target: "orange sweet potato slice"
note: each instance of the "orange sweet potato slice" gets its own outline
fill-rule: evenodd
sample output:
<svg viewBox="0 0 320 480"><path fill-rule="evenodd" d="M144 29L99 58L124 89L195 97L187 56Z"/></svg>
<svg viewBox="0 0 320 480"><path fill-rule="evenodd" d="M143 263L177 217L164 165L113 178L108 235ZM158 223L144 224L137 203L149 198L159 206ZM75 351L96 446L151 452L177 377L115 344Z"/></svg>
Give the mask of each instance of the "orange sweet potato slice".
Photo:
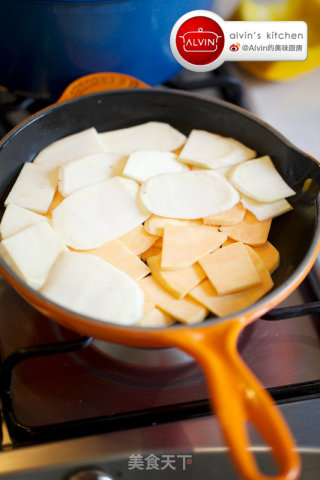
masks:
<svg viewBox="0 0 320 480"><path fill-rule="evenodd" d="M139 255L146 251L148 249L155 243L158 238L157 236L151 235L144 229L143 225L139 225L139 226L129 232L118 239L125 245L125 246L131 250L134 254Z"/></svg>
<svg viewBox="0 0 320 480"><path fill-rule="evenodd" d="M215 227L200 225L191 226L171 225L166 225L164 229L163 246L162 252L161 267L164 270L172 270L181 268L185 268L193 264L203 256L219 248L227 238L226 234L218 231Z"/></svg>
<svg viewBox="0 0 320 480"><path fill-rule="evenodd" d="M179 155L181 152L183 148L184 144L182 146L172 151L175 155L179 156Z"/></svg>
<svg viewBox="0 0 320 480"><path fill-rule="evenodd" d="M254 247L253 247L255 252L259 255L271 274L276 270L279 265L280 261L280 254L276 248L268 241L266 243L260 246Z"/></svg>
<svg viewBox="0 0 320 480"><path fill-rule="evenodd" d="M267 240L269 232L271 225L271 218L263 221L258 221L254 215L251 212L247 211L244 218L242 222L236 225L228 226L221 226L219 230L226 233L228 237L234 240L238 241L254 246L263 245Z"/></svg>
<svg viewBox="0 0 320 480"><path fill-rule="evenodd" d="M254 248L248 245L244 244L247 251L253 261L259 272L259 274L261 269L265 269L266 267L265 263L263 262L261 258L256 252Z"/></svg>
<svg viewBox="0 0 320 480"><path fill-rule="evenodd" d="M147 261L147 259L151 256L157 255L160 254L161 256L161 248L155 247L153 246L147 250L140 255L140 256L143 261Z"/></svg>
<svg viewBox="0 0 320 480"><path fill-rule="evenodd" d="M243 206L241 202L240 202L230 209L218 214L209 216L203 219L205 225L234 225L239 223L243 221L245 214L246 210Z"/></svg>
<svg viewBox="0 0 320 480"><path fill-rule="evenodd" d="M94 255L99 257L121 270L137 281L143 278L150 273L150 270L146 264L137 256L117 239L115 239L107 243L100 247L95 249L82 251L84 253Z"/></svg>
<svg viewBox="0 0 320 480"><path fill-rule="evenodd" d="M158 307L172 317L183 323L191 324L198 323L204 320L208 312L206 308L195 301L188 296L185 298L179 300L172 295L157 282L152 275L141 280L139 284L145 293L156 305Z"/></svg>
<svg viewBox="0 0 320 480"><path fill-rule="evenodd" d="M177 225L200 225L203 223L201 219L192 220L182 219L178 219L156 216L158 215L152 215L145 221L144 226L145 230L150 234L158 236L163 236L164 230L164 226L168 224Z"/></svg>
<svg viewBox="0 0 320 480"><path fill-rule="evenodd" d="M49 219L50 217L51 219L53 210L65 199L57 189L50 205L46 215Z"/></svg>
<svg viewBox="0 0 320 480"><path fill-rule="evenodd" d="M180 269L179 270L165 271L161 270L161 254L148 257L147 262L153 276L156 280L174 296L180 299L186 296L189 291L200 283L206 276L202 268L197 263L186 268Z"/></svg>
<svg viewBox="0 0 320 480"><path fill-rule="evenodd" d="M236 243L236 241L229 238L227 238L227 240L223 243L222 247L226 247L234 243Z"/></svg>
<svg viewBox="0 0 320 480"><path fill-rule="evenodd" d="M238 242L230 245L224 248L219 249L212 253L201 258L199 262L218 294L219 295L225 295L243 290L261 283L261 277L259 273L243 243Z"/></svg>
<svg viewBox="0 0 320 480"><path fill-rule="evenodd" d="M273 286L273 281L267 268L255 252L251 252L253 249L247 245L247 250L250 252L253 261L258 270L261 277L261 283L242 291L221 296L219 296L209 280L206 280L189 292L189 296L190 296L203 305L219 317L222 317L230 315L246 308L253 304L266 294Z"/></svg>
<svg viewBox="0 0 320 480"><path fill-rule="evenodd" d="M148 327L154 328L165 327L170 325L175 322L174 321L171 317L156 307L145 313L144 314L141 320L137 321L135 325L143 327Z"/></svg>
<svg viewBox="0 0 320 480"><path fill-rule="evenodd" d="M153 246L156 248L162 249L163 245L163 238L161 237L157 239Z"/></svg>
<svg viewBox="0 0 320 480"><path fill-rule="evenodd" d="M143 315L145 315L147 314L155 308L155 304L150 298L145 295L143 309Z"/></svg>

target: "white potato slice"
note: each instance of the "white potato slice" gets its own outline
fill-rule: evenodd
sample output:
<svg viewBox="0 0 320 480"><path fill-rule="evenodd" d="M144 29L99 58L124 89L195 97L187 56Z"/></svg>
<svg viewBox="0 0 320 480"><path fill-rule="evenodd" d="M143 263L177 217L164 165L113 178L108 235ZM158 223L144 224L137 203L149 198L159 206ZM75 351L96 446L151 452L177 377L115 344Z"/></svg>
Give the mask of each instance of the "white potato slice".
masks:
<svg viewBox="0 0 320 480"><path fill-rule="evenodd" d="M133 152L139 150L173 151L182 146L186 139L185 135L166 123L160 122L149 122L131 127L101 133L100 137L104 145L106 151L128 155Z"/></svg>
<svg viewBox="0 0 320 480"><path fill-rule="evenodd" d="M201 130L192 130L179 156L179 160L185 163L207 167L214 169L231 166L256 157L256 152L233 138L229 138L216 134Z"/></svg>
<svg viewBox="0 0 320 480"><path fill-rule="evenodd" d="M253 213L257 219L261 221L279 216L293 209L293 208L287 200L283 199L277 200L273 202L258 202L258 201L246 196L241 196L241 202L245 208Z"/></svg>
<svg viewBox="0 0 320 480"><path fill-rule="evenodd" d="M123 272L96 256L74 252L63 252L58 258L48 276L46 283L41 289L41 293L54 302L77 313L102 321L116 323L122 325L132 325L142 317L144 300L144 295L142 290L136 282Z"/></svg>
<svg viewBox="0 0 320 480"><path fill-rule="evenodd" d="M61 194L65 197L78 190L86 186L106 180L114 175L119 170L119 166L123 161L123 157L122 155L103 152L85 156L61 166L59 170L59 176L58 187Z"/></svg>
<svg viewBox="0 0 320 480"><path fill-rule="evenodd" d="M223 167L214 169L208 169L208 167L203 167L192 165L191 164L190 169L193 171L200 171L209 173L212 172L218 173L224 177L228 180L228 177L234 166Z"/></svg>
<svg viewBox="0 0 320 480"><path fill-rule="evenodd" d="M151 178L142 184L141 189L141 200L145 207L151 212L159 216L165 217L185 219L196 219L219 213L233 207L239 200L239 194L229 183L224 177L214 172L209 173L197 171L189 171L185 172L159 175Z"/></svg>
<svg viewBox="0 0 320 480"><path fill-rule="evenodd" d="M84 156L105 151L104 146L100 138L98 133L94 127L81 131L72 135L67 136L52 143L39 152L34 161L35 164L43 165L51 167L59 167L64 164L72 161Z"/></svg>
<svg viewBox="0 0 320 480"><path fill-rule="evenodd" d="M218 173L223 176L227 179L228 179L228 177L233 168L233 166L228 166L230 167L224 167L218 168L214 170L217 174Z"/></svg>
<svg viewBox="0 0 320 480"><path fill-rule="evenodd" d="M141 183L152 177L160 174L185 171L189 171L187 166L176 160L177 156L171 152L153 151L137 151L130 154L124 169L122 175L137 181L137 182Z"/></svg>
<svg viewBox="0 0 320 480"><path fill-rule="evenodd" d="M5 207L10 203L18 205L24 208L32 210L39 213L46 213L54 196L58 181L58 170L55 168L51 170L41 165L37 165L27 162L24 165L17 179L5 201Z"/></svg>
<svg viewBox="0 0 320 480"><path fill-rule="evenodd" d="M2 218L0 226L0 231L1 239L7 238L13 235L26 228L44 221L48 222L47 218L43 216L26 209L14 204L9 204L6 209Z"/></svg>
<svg viewBox="0 0 320 480"><path fill-rule="evenodd" d="M39 289L43 284L53 264L61 252L67 249L54 231L47 222L42 222L25 229L0 242L0 254L11 268L18 275L29 285L35 289Z"/></svg>
<svg viewBox="0 0 320 480"><path fill-rule="evenodd" d="M285 182L274 166L270 157L268 156L264 156L257 159L249 161L235 167L229 176L230 182L243 194L260 202L272 202L294 195L295 191Z"/></svg>
<svg viewBox="0 0 320 480"><path fill-rule="evenodd" d="M65 244L77 250L87 250L99 247L106 243L127 233L145 221L151 214L145 210L139 199L139 185L134 181L118 177L114 177L108 180L86 187L70 195L55 208L52 214L52 225Z"/></svg>

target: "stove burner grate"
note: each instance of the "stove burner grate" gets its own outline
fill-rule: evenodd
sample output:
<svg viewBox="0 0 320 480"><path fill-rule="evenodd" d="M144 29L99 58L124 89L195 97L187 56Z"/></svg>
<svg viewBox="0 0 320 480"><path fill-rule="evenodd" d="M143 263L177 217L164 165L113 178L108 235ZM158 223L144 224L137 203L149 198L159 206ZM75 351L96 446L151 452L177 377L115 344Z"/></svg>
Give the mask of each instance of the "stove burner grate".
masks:
<svg viewBox="0 0 320 480"><path fill-rule="evenodd" d="M123 414L117 414L84 419L47 425L32 427L21 423L16 416L13 404L12 392L13 388L15 367L22 362L29 359L74 352L85 349L91 345L93 338L81 336L77 339L23 348L14 352L4 359L1 365L0 378L0 395L2 403L2 411L9 433L14 445L22 445L83 436L123 429L135 428L154 424L171 422L210 414L210 406L208 400L189 402L137 411ZM287 402L320 396L320 379L296 384L269 388L268 391L277 403ZM294 306L277 308L268 312L262 320L275 321L291 318L302 317L307 314L313 314L320 313L320 301Z"/></svg>

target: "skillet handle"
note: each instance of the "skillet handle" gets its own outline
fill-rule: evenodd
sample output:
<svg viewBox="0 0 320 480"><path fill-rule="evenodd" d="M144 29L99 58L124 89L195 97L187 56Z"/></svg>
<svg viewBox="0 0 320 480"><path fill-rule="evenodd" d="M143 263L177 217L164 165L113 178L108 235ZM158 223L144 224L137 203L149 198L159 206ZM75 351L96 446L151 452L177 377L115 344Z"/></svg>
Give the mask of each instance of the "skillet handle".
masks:
<svg viewBox="0 0 320 480"><path fill-rule="evenodd" d="M136 88L149 88L149 85L131 76L125 74L108 72L104 72L100 73L94 73L83 76L75 80L70 84L66 88L56 103L59 103L81 96L93 93L109 90L114 90Z"/></svg>
<svg viewBox="0 0 320 480"><path fill-rule="evenodd" d="M219 419L222 429L232 457L238 470L246 480L292 480L297 479L300 471L300 460L295 448L294 440L282 416L269 395L243 362L237 351L237 339L244 325L237 320L218 323L212 327L187 329L171 335L168 329L166 337L167 343L179 348L194 356L203 369L206 379L212 406ZM249 451L250 443L246 428L246 421L251 422L264 439L267 445L271 447L271 452L279 467L279 473L272 477L264 475L258 468L253 453Z"/></svg>

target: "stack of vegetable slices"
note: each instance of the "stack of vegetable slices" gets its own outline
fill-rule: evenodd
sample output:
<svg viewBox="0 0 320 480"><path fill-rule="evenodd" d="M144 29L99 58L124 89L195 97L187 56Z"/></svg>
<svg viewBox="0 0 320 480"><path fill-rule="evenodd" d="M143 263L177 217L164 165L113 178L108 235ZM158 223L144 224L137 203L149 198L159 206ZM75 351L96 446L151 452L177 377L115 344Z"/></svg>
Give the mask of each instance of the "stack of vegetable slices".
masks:
<svg viewBox="0 0 320 480"><path fill-rule="evenodd" d="M192 130L188 138L168 124L157 122L148 123L100 134L93 128L66 137L53 143L40 152L32 164L26 162L5 202L6 209L0 225L0 254L9 265L27 284L58 304L99 321L148 327L164 327L176 322L191 324L201 322L211 313L219 317L230 315L253 304L274 287L271 275L280 263L279 251L267 240L273 218L293 209L286 198L296 194L284 181L268 156L256 158L256 152L236 140L201 130Z"/></svg>

